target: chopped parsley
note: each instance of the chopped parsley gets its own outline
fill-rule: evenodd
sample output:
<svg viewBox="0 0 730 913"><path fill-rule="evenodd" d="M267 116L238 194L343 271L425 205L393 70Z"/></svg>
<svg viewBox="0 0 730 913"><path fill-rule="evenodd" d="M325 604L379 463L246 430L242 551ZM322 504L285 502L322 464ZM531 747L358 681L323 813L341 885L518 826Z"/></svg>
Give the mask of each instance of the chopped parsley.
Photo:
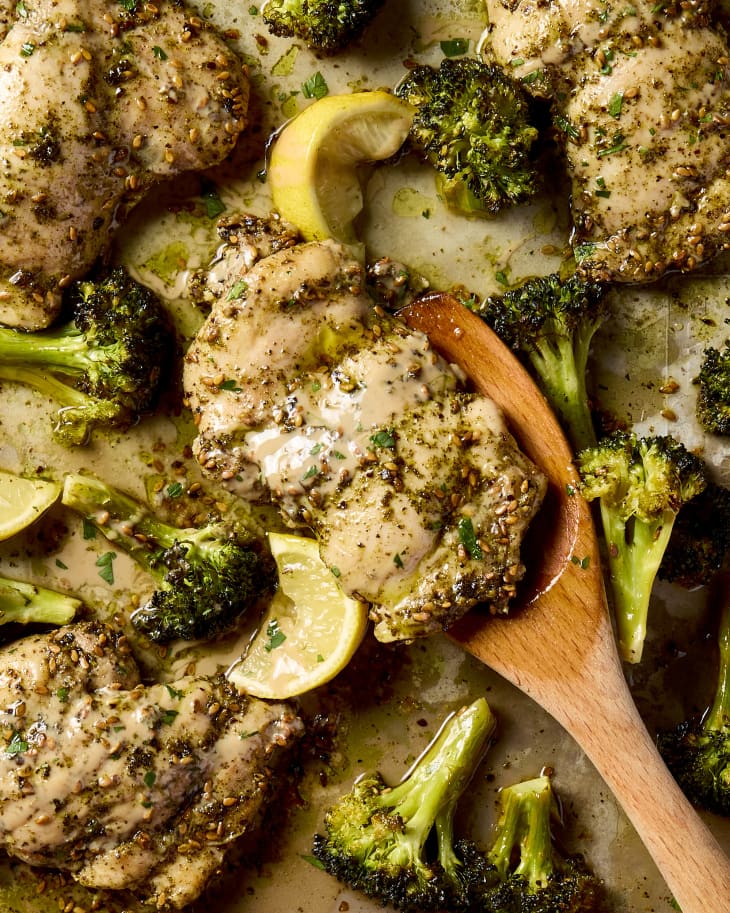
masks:
<svg viewBox="0 0 730 913"><path fill-rule="evenodd" d="M233 300L242 298L247 288L247 282L243 279L238 279L233 285L228 293L227 300Z"/></svg>
<svg viewBox="0 0 730 913"><path fill-rule="evenodd" d="M329 90L325 79L321 73L317 71L302 84L302 91L305 98L312 99L320 99L328 95Z"/></svg>
<svg viewBox="0 0 730 913"><path fill-rule="evenodd" d="M444 40L440 42L440 48L445 57L454 57L466 54L469 48L469 40L465 38L453 38L455 39Z"/></svg>
<svg viewBox="0 0 730 913"><path fill-rule="evenodd" d="M613 95L608 104L607 109L608 114L613 117L616 118L620 117L622 110L624 96L622 92L618 92Z"/></svg>
<svg viewBox="0 0 730 913"><path fill-rule="evenodd" d="M12 756L20 754L28 750L29 746L27 739L17 732L17 731L13 733L11 740L5 749L7 754Z"/></svg>
<svg viewBox="0 0 730 913"><path fill-rule="evenodd" d="M113 562L117 556L115 552L109 551L103 554L94 562L99 569L99 575L103 580L109 584L114 584L114 577Z"/></svg>
<svg viewBox="0 0 730 913"><path fill-rule="evenodd" d="M462 517L458 522L457 528L460 542L464 547L471 558L478 560L483 559L483 552L477 538L471 519L467 517Z"/></svg>
<svg viewBox="0 0 730 913"><path fill-rule="evenodd" d="M286 636L280 627L277 619L272 619L267 625L266 630L266 634L269 639L264 648L266 652L270 652L283 644L286 639Z"/></svg>
<svg viewBox="0 0 730 913"><path fill-rule="evenodd" d="M216 186L212 182L204 181L201 191L201 195L204 202L207 218L214 219L224 212L226 208L218 193Z"/></svg>
<svg viewBox="0 0 730 913"><path fill-rule="evenodd" d="M390 430L380 430L370 437L370 440L373 445L378 448L395 449L396 444L394 432L391 428Z"/></svg>

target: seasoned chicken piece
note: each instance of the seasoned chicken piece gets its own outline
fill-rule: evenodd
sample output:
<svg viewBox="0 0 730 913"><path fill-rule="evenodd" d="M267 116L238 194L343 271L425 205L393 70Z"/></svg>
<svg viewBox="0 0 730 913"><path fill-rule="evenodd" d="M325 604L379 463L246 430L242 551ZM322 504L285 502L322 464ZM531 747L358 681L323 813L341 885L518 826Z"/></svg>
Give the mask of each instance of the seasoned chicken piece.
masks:
<svg viewBox="0 0 730 913"><path fill-rule="evenodd" d="M313 530L323 559L337 576L345 591L370 603L376 636L381 640L408 639L447 627L477 602L489 603L492 612L505 612L525 569L520 559L520 542L544 492L544 478L519 451L494 403L484 397L464 392L454 371L431 350L427 339L373 306L363 287L363 270L338 244L329 242L303 244L271 255L243 274L230 270L227 286L188 352L184 372L186 394L199 429L194 449L203 467L247 498L272 496L290 525Z"/></svg>
<svg viewBox="0 0 730 913"><path fill-rule="evenodd" d="M38 0L14 5L10 26L0 48L0 322L32 329L48 325L57 314L63 287L86 271L109 246L113 230L153 184L187 170L204 168L220 162L231 150L245 124L249 86L243 66L219 35L200 18L173 0L147 4L110 3L105 0ZM0 36L5 12L0 7Z"/></svg>
<svg viewBox="0 0 730 913"><path fill-rule="evenodd" d="M212 261L207 267L194 271L188 284L188 295L193 302L201 307L210 305L228 290L228 276L232 270L239 273L249 270L257 261L278 251L293 246L301 240L298 230L275 215L264 218L248 214L221 217L216 226L221 245Z"/></svg>
<svg viewBox="0 0 730 913"><path fill-rule="evenodd" d="M553 98L557 132L563 141L572 184L573 246L582 271L596 278L618 281L649 281L671 270L691 270L728 246L730 239L730 68L728 42L722 29L708 26L706 12L699 4L664 5L644 0L628 5L609 5L599 0L520 0L487 0L491 28L486 50L537 95Z"/></svg>
<svg viewBox="0 0 730 913"><path fill-rule="evenodd" d="M0 758L0 843L9 854L33 864L65 870L85 886L132 890L141 898L150 898L158 908L180 908L194 900L219 869L238 837L256 828L274 782L274 772L303 726L289 705L264 703L239 694L225 679L190 676L169 684L143 685L124 637L100 623L81 623L44 635L27 637L0 650L0 719L6 742Z"/></svg>

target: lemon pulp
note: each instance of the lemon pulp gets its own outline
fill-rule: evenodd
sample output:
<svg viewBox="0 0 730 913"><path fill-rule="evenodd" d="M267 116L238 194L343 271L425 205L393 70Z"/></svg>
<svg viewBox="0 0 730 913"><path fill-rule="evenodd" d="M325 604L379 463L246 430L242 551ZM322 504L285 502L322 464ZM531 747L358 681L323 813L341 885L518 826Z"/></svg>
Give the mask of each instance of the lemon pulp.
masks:
<svg viewBox="0 0 730 913"><path fill-rule="evenodd" d="M268 168L268 177L274 205L283 219L296 225L306 240L335 239L349 246L355 254L362 257L363 249L356 236L354 220L363 208L363 195L360 166L389 158L396 153L406 139L414 114L412 106L385 90L322 97L305 109L284 127L274 144Z"/></svg>
<svg viewBox="0 0 730 913"><path fill-rule="evenodd" d="M34 522L57 501L61 492L61 485L47 480L25 478L6 471L0 471L0 540L5 540L20 532Z"/></svg>
<svg viewBox="0 0 730 913"><path fill-rule="evenodd" d="M328 682L346 666L362 641L367 625L367 606L343 593L330 569L323 563L315 540L287 534L269 533L269 542L279 575L279 586L245 655L229 669L227 675L232 682L253 696L274 699L284 699L302 694Z"/></svg>

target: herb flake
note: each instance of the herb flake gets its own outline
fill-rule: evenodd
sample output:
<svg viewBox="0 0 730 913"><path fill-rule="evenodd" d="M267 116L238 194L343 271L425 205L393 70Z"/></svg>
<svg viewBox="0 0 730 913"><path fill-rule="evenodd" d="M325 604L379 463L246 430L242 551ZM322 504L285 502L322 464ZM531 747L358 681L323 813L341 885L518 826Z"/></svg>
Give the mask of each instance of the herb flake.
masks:
<svg viewBox="0 0 730 913"><path fill-rule="evenodd" d="M462 517L458 522L457 528L460 542L464 547L471 558L475 560L481 560L483 557L483 552L476 535L471 519L468 517Z"/></svg>
<svg viewBox="0 0 730 913"><path fill-rule="evenodd" d="M267 625L266 630L266 634L269 639L264 648L266 652L270 652L283 644L286 639L286 636L280 627L277 619L272 619Z"/></svg>

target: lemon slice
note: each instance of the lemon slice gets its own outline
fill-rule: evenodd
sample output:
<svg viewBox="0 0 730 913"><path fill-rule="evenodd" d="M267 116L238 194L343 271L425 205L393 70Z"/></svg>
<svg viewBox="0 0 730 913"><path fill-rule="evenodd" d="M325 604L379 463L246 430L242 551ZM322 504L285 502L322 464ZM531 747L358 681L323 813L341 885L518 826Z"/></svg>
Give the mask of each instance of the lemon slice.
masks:
<svg viewBox="0 0 730 913"><path fill-rule="evenodd" d="M54 482L37 479L30 479L0 470L0 540L5 540L20 532L35 521L56 502L61 492L61 485Z"/></svg>
<svg viewBox="0 0 730 913"><path fill-rule="evenodd" d="M257 698L284 699L302 694L328 682L347 665L360 644L366 630L368 609L365 604L344 595L330 569L321 561L316 540L285 534L269 533L270 546L279 573L279 587L246 654L229 669L227 675L234 684Z"/></svg>
<svg viewBox="0 0 730 913"><path fill-rule="evenodd" d="M363 207L363 193L359 166L388 158L398 150L406 139L415 112L412 106L386 90L326 96L306 108L283 128L273 147L267 172L274 204L283 219L296 225L306 240L321 240L332 238L350 246L357 255L364 256L363 245L358 242L353 223Z"/></svg>

